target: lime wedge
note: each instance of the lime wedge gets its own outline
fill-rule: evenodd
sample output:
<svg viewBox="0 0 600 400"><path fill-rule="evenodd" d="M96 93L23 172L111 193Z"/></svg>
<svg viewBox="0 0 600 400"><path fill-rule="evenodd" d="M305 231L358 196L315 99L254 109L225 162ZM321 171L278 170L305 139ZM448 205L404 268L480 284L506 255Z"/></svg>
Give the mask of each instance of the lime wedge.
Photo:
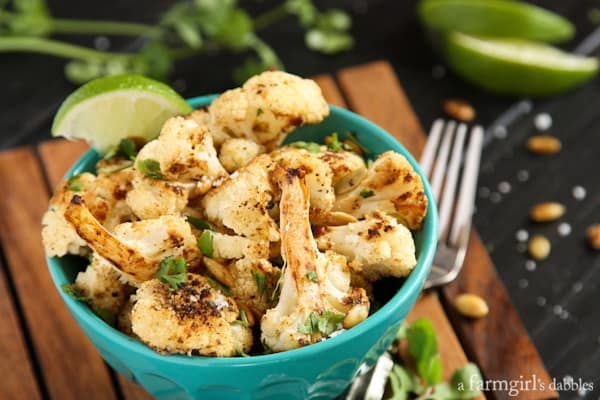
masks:
<svg viewBox="0 0 600 400"><path fill-rule="evenodd" d="M572 38L574 31L573 25L567 20L559 15L539 7L517 1L497 0L422 0L418 7L418 13L424 25L431 29L444 32L451 31L458 31L470 34L493 37L509 37L543 41L548 42L560 42Z"/></svg>
<svg viewBox="0 0 600 400"><path fill-rule="evenodd" d="M74 92L63 102L54 119L51 135L84 139L99 152L103 154L115 148L124 137L136 136L150 140L157 136L164 122L172 116L189 112L191 108L175 91L165 84L137 75L127 75L106 76L89 82Z"/></svg>
<svg viewBox="0 0 600 400"><path fill-rule="evenodd" d="M446 60L455 72L467 80L496 93L527 96L545 96L561 92L581 84L595 75L598 69L598 60L569 54L550 46L523 40L511 39L489 39L454 32L447 35L445 49Z"/></svg>

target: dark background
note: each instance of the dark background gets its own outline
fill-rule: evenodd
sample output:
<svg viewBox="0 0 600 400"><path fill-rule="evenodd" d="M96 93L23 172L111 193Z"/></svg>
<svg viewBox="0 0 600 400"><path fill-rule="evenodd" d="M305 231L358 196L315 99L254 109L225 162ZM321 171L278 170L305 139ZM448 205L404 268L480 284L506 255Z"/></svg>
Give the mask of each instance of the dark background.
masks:
<svg viewBox="0 0 600 400"><path fill-rule="evenodd" d="M596 78L584 87L551 99L533 102L533 111L508 126L507 138L494 138L484 150L475 223L531 335L552 375L558 380L593 381L595 390L591 393L562 392L561 398L597 399L600 391L600 253L589 250L585 242L585 229L592 223L600 221L600 79ZM354 19L353 33L357 43L353 50L336 56L324 56L306 50L303 44L302 31L291 16L261 33L261 37L274 47L289 71L307 76L337 70L342 67L379 59L387 59L392 63L425 129L441 114L441 104L444 99L457 97L467 99L477 110L479 123L488 126L518 99L490 95L465 83L449 72L437 77L432 72L434 68L439 72L441 63L429 49L415 15L415 1L380 0L321 1L322 7L339 6L350 12ZM63 98L75 88L64 79L63 71L64 61L50 57L24 54L1 54L0 59L0 150L48 140L51 119ZM242 60L242 55L217 54L212 56L200 56L178 64L170 82L186 97L221 91L232 86L231 69ZM128 1L85 2L71 0L49 2L53 14L61 17L111 19L151 22L173 2L167 1L144 2ZM540 112L549 112L554 122L550 132L563 140L563 151L558 155L543 158L531 156L522 148L526 137L536 133L532 119ZM564 48L573 49L596 29L589 17L589 10L600 7L599 1L574 1L555 0L535 2L565 16L577 25L577 37ZM525 268L527 258L514 237L519 229L545 234L552 241L552 252L548 260L538 263L533 272ZM568 212L558 223L532 226L526 218L530 205L547 200L560 201L567 205ZM242 5L254 14L269 8L275 1L241 1ZM132 49L137 45L129 39L111 40L111 50ZM571 190L578 185L586 189L586 199L576 201ZM557 231L560 222L569 223L572 229L570 235L562 236ZM72 41L93 47L94 37L71 37ZM523 181L524 171L528 171L529 179Z"/></svg>

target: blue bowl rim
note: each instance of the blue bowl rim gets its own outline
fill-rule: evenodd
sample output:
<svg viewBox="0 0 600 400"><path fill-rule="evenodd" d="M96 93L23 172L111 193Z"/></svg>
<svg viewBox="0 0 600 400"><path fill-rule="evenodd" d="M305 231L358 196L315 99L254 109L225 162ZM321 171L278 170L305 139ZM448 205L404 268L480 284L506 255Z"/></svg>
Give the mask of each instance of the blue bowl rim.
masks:
<svg viewBox="0 0 600 400"><path fill-rule="evenodd" d="M412 293L421 291L423 283L428 273L434 257L437 243L438 221L437 211L429 183L415 159L403 145L382 128L365 118L346 109L330 104L330 110L359 125L365 126L367 131L376 131L386 147L404 155L421 178L428 201L427 215L422 230L424 236L422 254L416 266L395 295L365 321L341 334L321 342L289 351L248 357L231 357L227 358L177 355L162 355L153 350L142 342L128 336L105 323L93 313L86 305L69 297L60 287L64 282L59 272L58 257L46 258L52 280L71 313L82 322L96 330L98 334L124 348L143 356L164 363L193 366L208 366L221 367L229 365L250 366L255 364L276 363L291 358L313 357L333 349L344 342L350 342L382 321L389 318L399 304L406 302ZM91 148L68 171L64 177L68 177L79 171L89 158L96 156L96 152ZM218 95L206 95L187 99L188 103L193 107L209 104Z"/></svg>

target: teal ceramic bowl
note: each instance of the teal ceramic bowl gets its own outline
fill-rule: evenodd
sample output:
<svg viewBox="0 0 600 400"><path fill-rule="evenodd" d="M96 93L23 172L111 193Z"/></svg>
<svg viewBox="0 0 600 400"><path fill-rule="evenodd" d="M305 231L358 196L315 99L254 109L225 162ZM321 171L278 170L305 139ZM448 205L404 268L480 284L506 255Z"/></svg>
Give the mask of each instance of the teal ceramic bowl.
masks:
<svg viewBox="0 0 600 400"><path fill-rule="evenodd" d="M428 213L421 231L415 234L418 265L386 304L359 325L328 340L302 348L282 353L247 357L223 358L192 357L177 355L160 355L140 342L125 335L106 324L90 311L88 307L64 294L60 288L61 284L73 282L75 276L82 267L81 259L74 257L51 258L47 260L51 276L69 311L108 364L124 376L140 384L157 399L219 399L223 400L264 399L333 399L348 387L360 367L371 366L392 342L399 327L413 306L420 293L434 256L437 237L437 215L429 186L418 165L406 149L380 127L349 111L331 105L331 115L319 125L303 127L289 136L288 141L302 140L322 142L323 138L332 132L352 131L356 133L358 140L375 154L391 149L405 155L425 183L425 192L429 202ZM99 155L89 150L70 170L66 176L87 171L92 171ZM193 107L209 104L215 96L206 96L188 100Z"/></svg>

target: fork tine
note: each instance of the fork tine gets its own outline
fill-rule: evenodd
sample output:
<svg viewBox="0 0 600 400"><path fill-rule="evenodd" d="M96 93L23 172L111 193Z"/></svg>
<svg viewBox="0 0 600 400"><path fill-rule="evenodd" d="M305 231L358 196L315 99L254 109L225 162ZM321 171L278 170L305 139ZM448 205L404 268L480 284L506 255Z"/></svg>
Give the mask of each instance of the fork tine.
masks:
<svg viewBox="0 0 600 400"><path fill-rule="evenodd" d="M482 126L477 126L472 129L469 145L466 154L462 179L457 205L457 207L450 235L450 242L456 246L466 245L471 225L474 204L475 190L477 182L484 132Z"/></svg>
<svg viewBox="0 0 600 400"><path fill-rule="evenodd" d="M447 161L456 125L455 121L449 121L446 127L438 155L435 161L435 164L431 179L431 184L434 197L437 203L439 202L444 175L447 169Z"/></svg>
<svg viewBox="0 0 600 400"><path fill-rule="evenodd" d="M444 119L436 119L432 125L426 144L421 157L420 164L422 170L426 176L430 176L431 169L441 135L442 129L444 125Z"/></svg>
<svg viewBox="0 0 600 400"><path fill-rule="evenodd" d="M457 129L456 138L453 147L448 169L446 175L446 181L444 185L442 198L439 204L439 224L440 240L445 241L448 234L448 228L450 217L454 207L455 201L456 187L459 174L460 164L462 157L463 149L467 128L466 124L460 124Z"/></svg>

